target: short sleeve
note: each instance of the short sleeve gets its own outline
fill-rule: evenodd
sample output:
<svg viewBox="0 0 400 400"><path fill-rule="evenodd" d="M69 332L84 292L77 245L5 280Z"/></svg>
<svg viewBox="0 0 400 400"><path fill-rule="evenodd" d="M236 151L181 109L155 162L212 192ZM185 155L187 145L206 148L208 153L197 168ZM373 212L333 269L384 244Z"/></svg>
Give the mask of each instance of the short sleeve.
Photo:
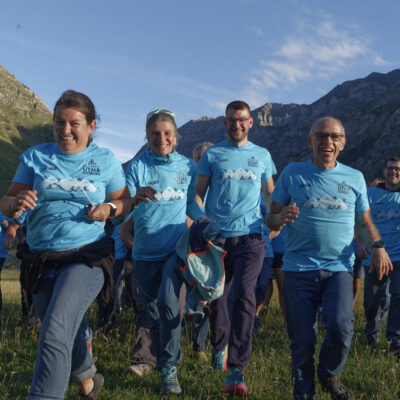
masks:
<svg viewBox="0 0 400 400"><path fill-rule="evenodd" d="M33 168L29 165L31 164L29 161L29 156L27 152L24 153L20 155L20 163L17 169L13 179L12 181L15 182L29 185L33 185L33 176L34 178Z"/></svg>
<svg viewBox="0 0 400 400"><path fill-rule="evenodd" d="M110 179L107 184L106 187L106 192L108 193L117 191L125 187L126 185L125 175L121 164L115 157L112 153L111 155L111 168L112 172L110 175Z"/></svg>
<svg viewBox="0 0 400 400"><path fill-rule="evenodd" d="M281 205L285 205L289 204L290 200L289 185L290 175L290 171L289 167L286 167L283 171L278 180L275 187L271 197L271 200Z"/></svg>
<svg viewBox="0 0 400 400"><path fill-rule="evenodd" d="M267 150L265 166L265 170L262 174L262 175L261 179L265 181L270 179L270 178L277 173L276 168L271 156L269 152Z"/></svg>
<svg viewBox="0 0 400 400"><path fill-rule="evenodd" d="M361 213L366 212L369 208L369 204L367 190L366 184L363 176L360 172L360 179L358 187L358 191L356 193L356 200L355 211L359 213Z"/></svg>
<svg viewBox="0 0 400 400"><path fill-rule="evenodd" d="M129 189L131 196L133 197L136 193L138 189L137 184L137 164L138 164L136 160L131 160L126 170L126 183Z"/></svg>
<svg viewBox="0 0 400 400"><path fill-rule="evenodd" d="M211 171L209 159L210 155L209 153L209 149L206 149L206 150L201 157L199 163L197 167L197 171L198 175L207 176L211 176Z"/></svg>

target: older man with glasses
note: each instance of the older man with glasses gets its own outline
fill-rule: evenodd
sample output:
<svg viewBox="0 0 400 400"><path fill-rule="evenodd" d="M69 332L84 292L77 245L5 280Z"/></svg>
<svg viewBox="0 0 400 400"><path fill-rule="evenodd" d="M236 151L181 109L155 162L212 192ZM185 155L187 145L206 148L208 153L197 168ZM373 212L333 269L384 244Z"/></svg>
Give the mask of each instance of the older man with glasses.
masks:
<svg viewBox="0 0 400 400"><path fill-rule="evenodd" d="M371 269L376 270L379 280L393 268L386 251L380 244L381 237L371 219L365 182L361 173L336 161L346 142L345 131L341 121L331 117L325 117L315 121L306 140L313 151L313 160L289 164L281 174L272 197L271 211L267 219L270 229L279 230L287 224L287 239L284 257L284 288L287 328L291 342L292 364L292 374L294 382L294 399L314 399L315 392L314 375L314 356L317 328L316 319L317 311L321 309L326 335L320 351L317 375L323 389L329 392L332 399L347 400L354 399L353 395L340 381L338 376L342 370L350 347L353 334L353 306L352 268L354 257L351 244L355 225L363 242L371 248Z"/></svg>

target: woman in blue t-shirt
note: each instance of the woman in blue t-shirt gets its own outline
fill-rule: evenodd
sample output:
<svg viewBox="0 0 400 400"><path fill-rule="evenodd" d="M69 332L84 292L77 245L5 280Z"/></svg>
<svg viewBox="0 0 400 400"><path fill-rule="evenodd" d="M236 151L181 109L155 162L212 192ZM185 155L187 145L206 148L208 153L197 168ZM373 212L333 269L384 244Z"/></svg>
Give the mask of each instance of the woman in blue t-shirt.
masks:
<svg viewBox="0 0 400 400"><path fill-rule="evenodd" d="M100 297L104 302L113 300L112 286L113 240L104 235L104 220L128 212L131 201L121 166L110 150L97 147L93 142L92 134L96 126L96 114L94 105L86 95L70 90L63 93L54 108L54 142L41 144L31 147L20 156L21 161L7 194L2 198L1 205L4 214L15 219L28 209L26 245L20 252L22 277L21 282L25 290L32 292L34 304L42 323L34 372L29 399L63 399L70 377L80 385L80 399L96 399L103 384L103 377L97 373L85 339L87 324L84 314L101 290Z"/></svg>

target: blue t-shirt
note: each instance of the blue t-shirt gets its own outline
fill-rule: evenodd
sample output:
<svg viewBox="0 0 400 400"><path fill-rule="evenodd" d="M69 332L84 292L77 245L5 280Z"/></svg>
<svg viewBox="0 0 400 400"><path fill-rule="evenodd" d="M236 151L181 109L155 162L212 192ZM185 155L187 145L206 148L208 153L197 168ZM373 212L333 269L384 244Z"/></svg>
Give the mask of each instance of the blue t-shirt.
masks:
<svg viewBox="0 0 400 400"><path fill-rule="evenodd" d="M206 149L200 160L197 174L210 177L207 200L205 209L207 217L217 223L220 228L222 237L233 237L253 233L262 233L263 218L260 209L260 199L261 181L269 179L277 172L269 151L250 142L243 146L235 146L226 140Z"/></svg>
<svg viewBox="0 0 400 400"><path fill-rule="evenodd" d="M132 252L133 259L149 261L161 260L174 252L177 241L186 228L186 214L194 220L202 217L203 214L195 201L196 180L196 165L194 161L176 152L170 153L169 162L164 164L162 157L156 156L150 151L146 151L137 158L131 161L126 171L126 181L133 197L140 187L151 186L156 190L156 201L151 201L140 203L133 213L134 229L135 234Z"/></svg>
<svg viewBox="0 0 400 400"><path fill-rule="evenodd" d="M6 221L10 224L12 223L12 219L8 218L5 216L0 212L0 258L7 258L8 252L8 250L4 248L4 244L6 237L6 231L8 229L3 226L3 222Z"/></svg>
<svg viewBox="0 0 400 400"><path fill-rule="evenodd" d="M382 238L385 243L385 247L391 261L400 261L400 191L392 192L379 187L370 187L367 192L370 205L372 218ZM370 265L371 253L367 260L363 260L363 265Z"/></svg>
<svg viewBox="0 0 400 400"><path fill-rule="evenodd" d="M126 246L121 239L120 234L122 226L123 225L119 225L115 227L113 232L112 237L114 241L114 256L116 260L120 259L124 259L126 255L128 250Z"/></svg>
<svg viewBox="0 0 400 400"><path fill-rule="evenodd" d="M33 190L37 191L38 202L36 207L27 215L27 242L32 251L61 251L76 248L95 241L104 236L104 222L96 221L85 218L85 206L90 204L88 197L94 205L105 201L106 193L117 191L125 187L125 180L122 166L109 149L100 148L92 142L83 152L68 155L61 153L55 143L51 142L31 147L20 156L21 161L13 180L15 182L31 185Z"/></svg>
<svg viewBox="0 0 400 400"><path fill-rule="evenodd" d="M273 252L279 254L284 254L284 249L285 247L287 230L286 225L281 229L281 230L278 236L274 238L271 240L271 244L273 249Z"/></svg>
<svg viewBox="0 0 400 400"><path fill-rule="evenodd" d="M352 271L354 259L353 249L351 244L354 234L355 212L362 213L369 209L365 182L361 172L339 163L332 169L325 170L317 167L310 161L293 163L286 167L279 178L272 196L272 200L281 205L296 204L299 209L299 215L293 224L287 224L287 238L283 261L285 271L303 271L323 269L333 271Z"/></svg>

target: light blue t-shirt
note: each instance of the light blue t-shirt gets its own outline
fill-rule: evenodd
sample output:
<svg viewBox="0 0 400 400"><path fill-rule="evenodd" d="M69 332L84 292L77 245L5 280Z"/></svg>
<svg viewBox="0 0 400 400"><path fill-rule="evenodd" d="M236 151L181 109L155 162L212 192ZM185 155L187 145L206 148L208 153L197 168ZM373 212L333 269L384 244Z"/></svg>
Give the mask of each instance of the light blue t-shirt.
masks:
<svg viewBox="0 0 400 400"><path fill-rule="evenodd" d="M125 187L125 180L122 166L109 149L100 148L92 142L83 152L68 155L61 153L55 143L51 142L31 147L20 156L21 162L12 181L30 185L37 191L38 200L37 205L27 216L27 242L32 251L62 251L76 248L95 241L104 236L104 222L96 221L85 218L85 206L90 204L88 198L95 204L104 202L106 198L106 193L117 191Z"/></svg>
<svg viewBox="0 0 400 400"><path fill-rule="evenodd" d="M254 233L262 233L263 218L260 209L260 199L261 181L269 179L277 172L269 151L250 142L243 146L235 146L226 140L206 149L200 160L197 174L210 177L207 200L205 209L207 217L217 223L220 228L222 237L234 237Z"/></svg>
<svg viewBox="0 0 400 400"><path fill-rule="evenodd" d="M367 192L371 211L372 218L382 238L385 243L385 247L391 261L400 261L400 191L392 192L379 187L370 187ZM370 265L371 253L367 260L363 260L363 265Z"/></svg>
<svg viewBox="0 0 400 400"><path fill-rule="evenodd" d="M203 214L195 201L196 180L196 165L194 161L176 152L169 154L169 162L163 162L163 158L155 155L150 151L146 151L137 158L131 161L126 171L126 181L133 197L140 187L150 186L156 190L156 201L151 201L140 203L133 213L134 229L135 234L132 252L133 259L148 261L161 260L174 252L177 241L186 228L186 213L193 220L201 218Z"/></svg>
<svg viewBox="0 0 400 400"><path fill-rule="evenodd" d="M10 224L12 223L12 219L10 219L5 216L0 212L0 258L7 258L8 252L8 250L4 248L4 244L6 237L6 231L8 229L3 226L3 222L6 221Z"/></svg>
<svg viewBox="0 0 400 400"><path fill-rule="evenodd" d="M296 204L299 209L299 215L293 224L287 224L287 238L283 261L285 271L306 271L323 269L333 271L352 271L354 259L353 249L351 244L354 234L355 212L362 213L369 209L365 182L361 172L339 163L332 169L324 170L317 167L310 161L305 162L293 163L285 168L278 180L271 200L281 205Z"/></svg>

